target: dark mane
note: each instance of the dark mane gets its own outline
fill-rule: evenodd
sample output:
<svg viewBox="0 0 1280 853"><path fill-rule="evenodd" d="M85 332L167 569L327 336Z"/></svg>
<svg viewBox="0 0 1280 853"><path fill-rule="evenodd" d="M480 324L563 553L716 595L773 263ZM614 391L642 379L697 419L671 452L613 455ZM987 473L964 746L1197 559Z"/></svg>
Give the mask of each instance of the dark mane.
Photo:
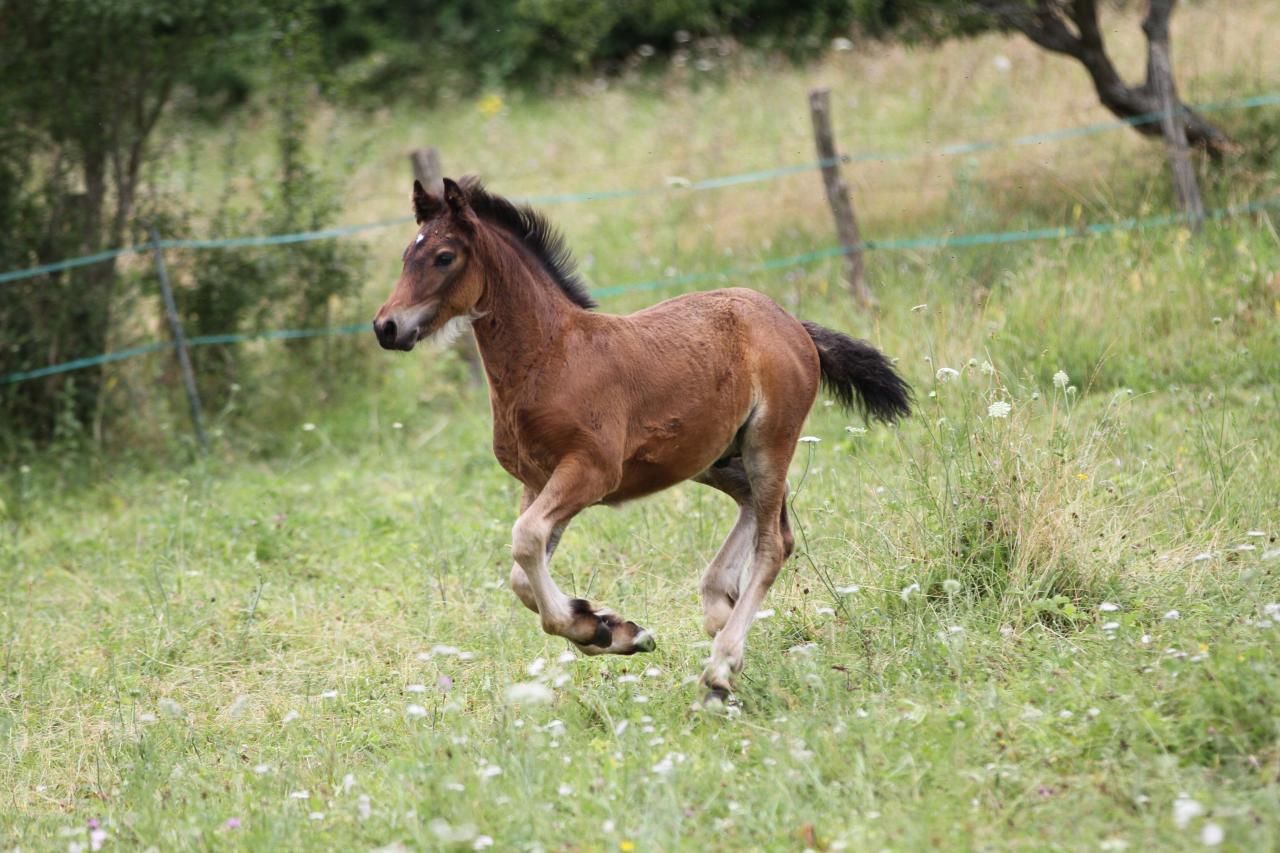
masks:
<svg viewBox="0 0 1280 853"><path fill-rule="evenodd" d="M573 302L584 309L594 309L596 305L576 270L576 263L561 233L542 213L527 205L518 205L503 197L489 193L478 178L467 176L460 183L474 212L485 221L503 228L513 235L539 260L558 287Z"/></svg>

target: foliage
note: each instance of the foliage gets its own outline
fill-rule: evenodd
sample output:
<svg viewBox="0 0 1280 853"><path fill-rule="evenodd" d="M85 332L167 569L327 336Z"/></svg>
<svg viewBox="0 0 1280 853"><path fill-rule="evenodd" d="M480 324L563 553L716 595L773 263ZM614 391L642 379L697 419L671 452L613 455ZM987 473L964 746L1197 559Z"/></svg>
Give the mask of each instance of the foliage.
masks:
<svg viewBox="0 0 1280 853"><path fill-rule="evenodd" d="M178 302L187 332L193 336L334 325L332 308L344 298L355 295L364 281L366 254L361 245L350 241L322 240L231 251L203 252L189 258ZM262 190L251 200L224 192L212 209L208 228L217 234L286 234L318 230L334 225L342 209L335 181L318 170L306 145L309 113L316 93L312 81L323 77L313 29L295 18L274 34L272 50L286 59L275 72L268 114L277 117L274 168L265 175L254 175L253 184ZM226 403L232 385L247 383L244 348L232 346L199 349L194 356L204 398L216 408ZM326 387L337 372L330 357L336 355L334 342L302 339L286 347L309 380ZM233 137L226 145L223 161L223 187L233 188L244 167L238 140Z"/></svg>
<svg viewBox="0 0 1280 853"><path fill-rule="evenodd" d="M156 190L163 168L156 139L178 102L187 114L208 117L219 111L221 69L254 67L271 88L271 105L280 117L280 172L265 206L248 213L223 205L213 223L240 230L247 222L269 231L297 231L328 225L337 208L332 188L309 166L303 144L314 79L323 79L315 44L315 18L311 3L288 0L266 4L244 0L205 0L180 4L86 0L41 0L10 6L0 37L0 109L5 144L0 162L0 221L6 231L0 261L7 270L146 242L150 225L172 238L194 201L179 201ZM156 286L145 254L135 263L115 259L7 284L0 306L0 374L94 355L135 342L148 324L138 316L154 310ZM241 330L249 305L261 312L270 301L279 318L308 325L326 317L330 298L351 290L358 274L357 252L329 244L292 248L263 259L223 257L207 263L184 302L195 331L225 333ZM0 393L5 419L0 435L45 441L110 421L98 367L4 387Z"/></svg>
<svg viewBox="0 0 1280 853"><path fill-rule="evenodd" d="M738 43L762 47L798 58L819 53L833 36L847 35L853 27L879 32L897 21L896 0L808 0L797 4L773 0L662 0L657 3L554 0L503 0L480 4L455 0L426 4L409 0L335 0L324 7L324 43L333 66L350 65L350 74L363 86L384 92L391 81L404 81L433 97L445 89L466 92L485 84L518 87L545 85L569 75L638 67L652 55L674 55L682 61L694 50L728 51Z"/></svg>
<svg viewBox="0 0 1280 853"><path fill-rule="evenodd" d="M0 14L0 110L7 144L0 168L0 218L9 226L0 259L8 269L90 254L144 239L137 216L155 130L176 92L212 66L237 54L238 39L262 25L264 4L242 0L202 0L178 4L139 0L40 0L7 2ZM0 368L2 372L102 353L119 318L120 302L129 300L129 281L118 278L116 260L107 261L9 285L0 304ZM72 420L85 425L100 414L99 372L87 369L73 380L55 377L5 388L3 396L10 429L39 438L54 432L61 397L72 395Z"/></svg>

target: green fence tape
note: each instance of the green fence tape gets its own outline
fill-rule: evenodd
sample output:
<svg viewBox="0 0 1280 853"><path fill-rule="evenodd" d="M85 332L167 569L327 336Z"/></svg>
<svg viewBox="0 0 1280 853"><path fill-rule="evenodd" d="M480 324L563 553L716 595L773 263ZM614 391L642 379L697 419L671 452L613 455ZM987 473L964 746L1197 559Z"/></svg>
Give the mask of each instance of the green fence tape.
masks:
<svg viewBox="0 0 1280 853"><path fill-rule="evenodd" d="M885 251L936 248L956 248L1055 239L1066 239L1153 227L1187 224L1191 221L1187 214L1171 213L1085 225L960 235L935 235L865 241L853 249L835 246L794 255L769 259L751 265L721 268L703 273L692 273L592 289L591 295L604 298L630 292L645 291L809 264L855 251ZM368 322L308 329L291 329L199 336L187 339L192 346L237 344L254 340L292 339L364 332L370 329ZM47 367L0 376L0 385L62 373L120 360L172 347L172 343L154 342L133 348L67 362ZM1269 198L1207 211L1206 219L1216 221L1280 205L1280 195Z"/></svg>
<svg viewBox="0 0 1280 853"><path fill-rule="evenodd" d="M1159 121L1164 112L1154 112L1124 119L1017 137L1007 140L964 142L933 149L925 148L896 152L866 153L848 158L855 163L899 161L924 156L953 155L1058 141ZM693 191L708 190L768 180L834 165L836 160L815 162L777 167L665 186L514 197L514 201L533 204L551 204L624 199L681 189ZM412 222L414 217L404 216L367 223L287 234L223 238L162 240L158 245L163 249L216 249L269 246L337 238L363 232ZM152 250L151 243L126 247L0 274L0 284L105 261L126 254ZM1231 100L1194 105L1191 109L1204 112L1254 108L1280 104L1280 91Z"/></svg>

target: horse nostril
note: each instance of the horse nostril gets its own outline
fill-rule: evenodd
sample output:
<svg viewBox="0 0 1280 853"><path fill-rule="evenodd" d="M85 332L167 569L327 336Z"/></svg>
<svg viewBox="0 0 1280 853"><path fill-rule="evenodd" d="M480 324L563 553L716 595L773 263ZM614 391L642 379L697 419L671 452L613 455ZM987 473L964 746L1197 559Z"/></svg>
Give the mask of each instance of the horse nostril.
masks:
<svg viewBox="0 0 1280 853"><path fill-rule="evenodd" d="M395 320L386 320L376 330L377 336L380 343L384 346L388 346L392 344L396 341L397 331Z"/></svg>

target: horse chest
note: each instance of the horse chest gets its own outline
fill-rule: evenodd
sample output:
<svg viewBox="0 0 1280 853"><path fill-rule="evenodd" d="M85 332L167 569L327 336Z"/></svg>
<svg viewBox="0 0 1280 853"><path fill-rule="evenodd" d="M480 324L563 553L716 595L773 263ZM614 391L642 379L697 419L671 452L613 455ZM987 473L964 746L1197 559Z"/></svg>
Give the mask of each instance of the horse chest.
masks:
<svg viewBox="0 0 1280 853"><path fill-rule="evenodd" d="M563 448L558 447L543 431L531 427L528 417L516 412L506 412L501 415L495 414L493 438L493 451L500 464L511 475L527 485L539 488L547 481L563 453Z"/></svg>

